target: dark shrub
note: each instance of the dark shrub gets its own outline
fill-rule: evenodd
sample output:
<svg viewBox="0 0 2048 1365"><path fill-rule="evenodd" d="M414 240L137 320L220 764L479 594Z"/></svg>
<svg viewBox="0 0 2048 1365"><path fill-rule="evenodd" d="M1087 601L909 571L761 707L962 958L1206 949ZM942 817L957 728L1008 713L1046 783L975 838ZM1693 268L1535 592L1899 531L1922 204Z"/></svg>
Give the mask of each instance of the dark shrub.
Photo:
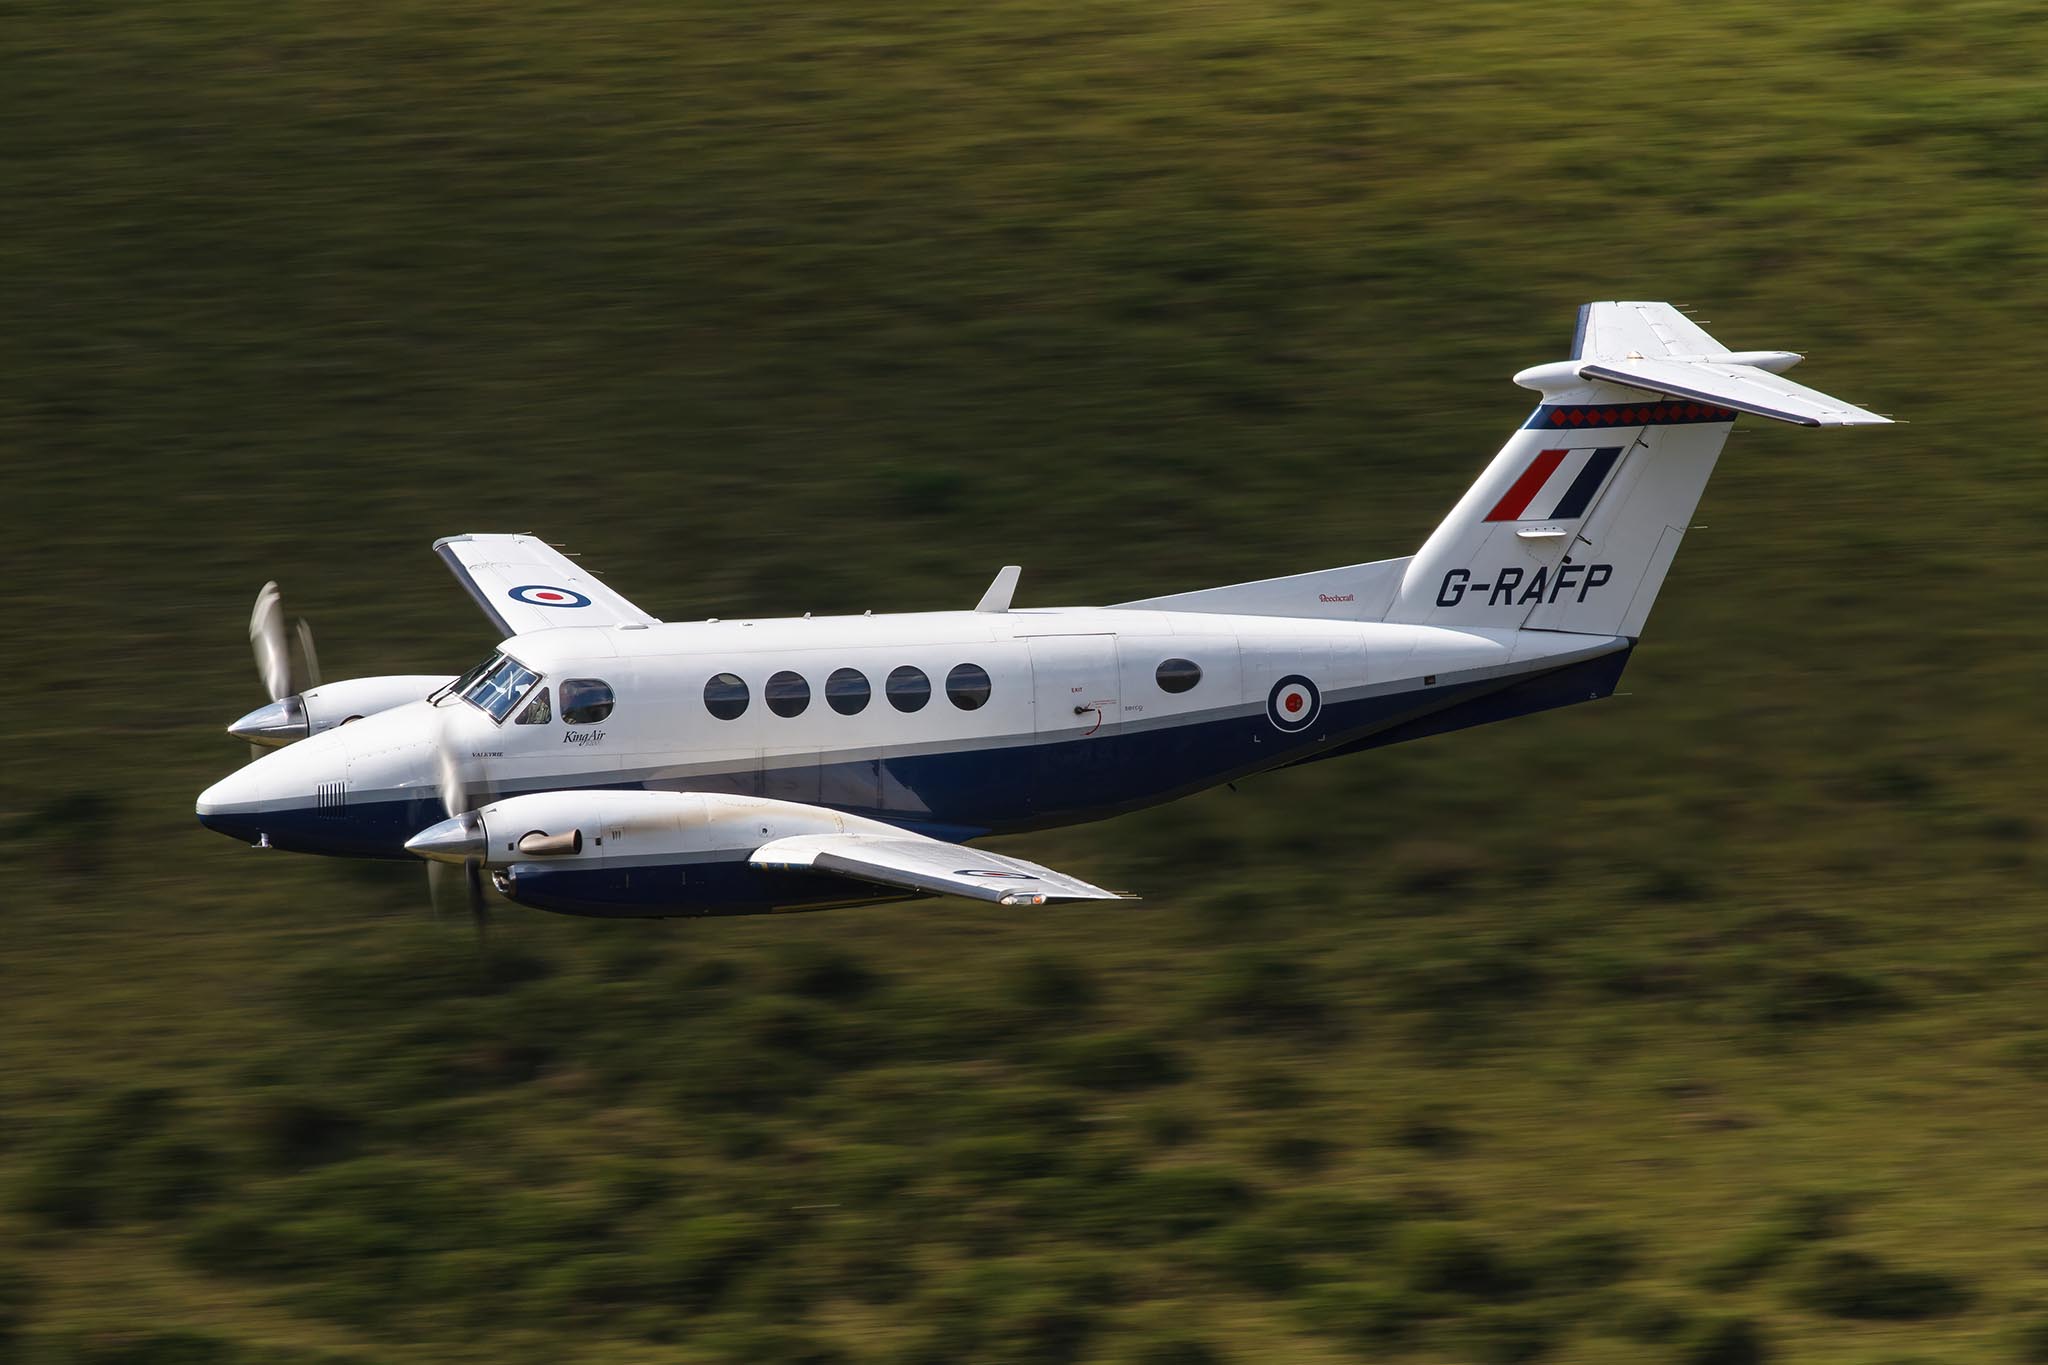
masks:
<svg viewBox="0 0 2048 1365"><path fill-rule="evenodd" d="M64 1365L231 1365L253 1359L230 1340L191 1331L97 1334L75 1337L43 1356Z"/></svg>
<svg viewBox="0 0 2048 1365"><path fill-rule="evenodd" d="M952 1174L973 1185L996 1187L1055 1173L1063 1164L1063 1153L1060 1148L1029 1135L998 1132L959 1139L946 1145L938 1154L940 1164Z"/></svg>
<svg viewBox="0 0 2048 1365"><path fill-rule="evenodd" d="M1384 1285L1353 1283L1321 1286L1313 1290L1300 1301L1297 1317L1309 1330L1344 1341L1362 1351L1371 1352L1404 1342L1417 1324L1419 1304L1413 1295Z"/></svg>
<svg viewBox="0 0 2048 1365"><path fill-rule="evenodd" d="M270 1218L264 1213L249 1209L230 1209L216 1212L196 1220L182 1240L181 1251L186 1259L201 1269L227 1275L252 1275L270 1272L280 1268L270 1233Z"/></svg>
<svg viewBox="0 0 2048 1365"><path fill-rule="evenodd" d="M1336 1150L1336 1144L1311 1134L1297 1133L1280 1133L1268 1137L1260 1142L1260 1154L1266 1162L1296 1174L1312 1173L1323 1168Z"/></svg>
<svg viewBox="0 0 2048 1365"><path fill-rule="evenodd" d="M116 1216L156 1219L171 1218L213 1198L221 1188L227 1163L218 1152L194 1139L170 1135L145 1138L123 1152L113 1171L114 1190L108 1206Z"/></svg>
<svg viewBox="0 0 2048 1365"><path fill-rule="evenodd" d="M1326 1037L1333 1031L1334 1011L1312 973L1301 962L1269 952L1239 952L1225 959L1200 1001L1201 1017L1231 1032L1254 1034L1286 1034L1302 1037Z"/></svg>
<svg viewBox="0 0 2048 1365"><path fill-rule="evenodd" d="M1440 1107L1430 1107L1411 1112L1396 1123L1390 1136L1397 1145L1413 1150L1444 1156L1458 1156L1469 1146L1469 1133L1456 1122L1450 1111Z"/></svg>
<svg viewBox="0 0 2048 1365"><path fill-rule="evenodd" d="M1955 1313L1967 1305L1970 1295L1959 1282L1942 1274L1894 1268L1866 1254L1848 1250L1833 1250L1814 1255L1794 1276L1791 1293L1796 1302L1813 1311L1844 1318L1912 1320Z"/></svg>
<svg viewBox="0 0 2048 1365"><path fill-rule="evenodd" d="M1111 1188L1117 1213L1113 1231L1127 1241L1182 1237L1199 1233L1237 1217L1252 1201L1253 1193L1232 1174L1191 1166L1141 1172Z"/></svg>
<svg viewBox="0 0 2048 1365"><path fill-rule="evenodd" d="M1181 1146L1194 1139L1201 1131L1201 1124L1193 1114L1177 1106L1157 1105L1146 1110L1139 1116L1139 1127L1147 1142L1162 1149Z"/></svg>
<svg viewBox="0 0 2048 1365"><path fill-rule="evenodd" d="M1803 1245L1839 1234L1845 1199L1825 1192L1809 1192L1790 1197L1776 1206L1763 1223L1736 1236L1717 1250L1694 1277L1703 1287L1726 1292L1752 1282L1760 1273L1788 1261Z"/></svg>
<svg viewBox="0 0 2048 1365"><path fill-rule="evenodd" d="M652 1278L674 1303L691 1311L700 1311L713 1305L732 1283L767 1255L773 1243L767 1228L756 1219L743 1214L715 1214L684 1220L659 1235L649 1256Z"/></svg>
<svg viewBox="0 0 2048 1365"><path fill-rule="evenodd" d="M1644 1298L1629 1301L1621 1305L1613 1320L1614 1331L1619 1335L1630 1340L1653 1343L1671 1341L1687 1327L1689 1320L1685 1312L1675 1304L1662 1299Z"/></svg>
<svg viewBox="0 0 2048 1365"><path fill-rule="evenodd" d="M0 1263L0 1359L7 1358L8 1345L30 1318L37 1299L36 1283L29 1273L17 1265Z"/></svg>
<svg viewBox="0 0 2048 1365"><path fill-rule="evenodd" d="M1006 1365L1067 1365L1081 1359L1096 1328L1096 1315L1086 1307L1067 1301L1055 1294L1040 1291L1026 1294L1005 1305L988 1325L980 1358Z"/></svg>
<svg viewBox="0 0 2048 1365"><path fill-rule="evenodd" d="M1024 962L1011 984L1011 992L1017 1003L1032 1011L1068 1015L1087 1010L1098 1001L1098 989L1094 977L1084 968L1067 960L1049 957L1037 957Z"/></svg>
<svg viewBox="0 0 2048 1365"><path fill-rule="evenodd" d="M1460 1225L1440 1222L1415 1224L1402 1228L1395 1238L1395 1256L1404 1284L1414 1292L1426 1294L1452 1294L1477 1298L1509 1297L1521 1288L1519 1279L1492 1246Z"/></svg>
<svg viewBox="0 0 2048 1365"><path fill-rule="evenodd" d="M1383 1247L1400 1217L1393 1207L1379 1202L1337 1195L1295 1195L1260 1212L1256 1221L1284 1235L1289 1246L1298 1254L1357 1256Z"/></svg>
<svg viewBox="0 0 2048 1365"><path fill-rule="evenodd" d="M1296 1109L1307 1106L1317 1098L1316 1093L1294 1075L1282 1070L1265 1068L1247 1072L1234 1080L1235 1097L1241 1107L1256 1112L1265 1112Z"/></svg>
<svg viewBox="0 0 2048 1365"><path fill-rule="evenodd" d="M2014 1358L2024 1365L2048 1365L2048 1315L2039 1315L2015 1325L2011 1330L2011 1345Z"/></svg>
<svg viewBox="0 0 2048 1365"><path fill-rule="evenodd" d="M1760 1328L1748 1318L1728 1315L1716 1315L1699 1320L1682 1331L1677 1342L1674 1358L1678 1365L1763 1365L1771 1358L1768 1344Z"/></svg>
<svg viewBox="0 0 2048 1365"><path fill-rule="evenodd" d="M778 963L777 986L784 992L813 999L842 1002L860 999L881 985L881 978L856 956L834 945L796 941L783 949Z"/></svg>
<svg viewBox="0 0 2048 1365"><path fill-rule="evenodd" d="M1555 1335L1554 1323L1537 1311L1525 1306L1488 1305L1460 1318L1453 1334L1465 1358L1487 1365L1516 1365L1539 1358L1549 1351Z"/></svg>
<svg viewBox="0 0 2048 1365"><path fill-rule="evenodd" d="M1706 1289L1726 1292L1750 1283L1762 1272L1783 1263L1799 1250L1800 1242L1778 1226L1767 1225L1747 1230L1719 1247L1695 1275L1696 1282Z"/></svg>
<svg viewBox="0 0 2048 1365"><path fill-rule="evenodd" d="M1128 1091L1175 1083L1186 1075L1184 1064L1173 1051L1144 1035L1135 1033L1110 1033L1085 1036L1068 1040L1054 1050L1049 1062L1054 1075L1068 1083L1098 1090Z"/></svg>
<svg viewBox="0 0 2048 1365"><path fill-rule="evenodd" d="M344 1159L353 1153L364 1126L360 1118L336 1105L312 1096L293 1094L266 1095L249 1115L249 1127L259 1155L269 1165L285 1168L301 1168Z"/></svg>
<svg viewBox="0 0 2048 1365"><path fill-rule="evenodd" d="M1609 1229L1582 1228L1562 1231L1538 1243L1524 1260L1530 1274L1550 1292L1581 1292L1610 1286L1629 1276L1638 1261L1635 1241L1625 1234Z"/></svg>
<svg viewBox="0 0 2048 1365"><path fill-rule="evenodd" d="M1122 1359L1128 1365L1228 1365L1229 1358L1213 1345L1196 1338L1180 1336L1169 1336L1139 1344L1128 1351Z"/></svg>
<svg viewBox="0 0 2048 1365"><path fill-rule="evenodd" d="M1753 997L1752 1008L1758 1021L1776 1027L1826 1024L1902 1009L1906 1002L1886 984L1871 976L1839 969L1814 968L1766 976Z"/></svg>
<svg viewBox="0 0 2048 1365"><path fill-rule="evenodd" d="M1293 1291L1304 1279L1303 1269L1295 1259L1293 1240L1287 1230L1263 1223L1245 1223L1221 1229L1204 1258L1220 1276L1233 1285L1263 1295L1279 1295Z"/></svg>

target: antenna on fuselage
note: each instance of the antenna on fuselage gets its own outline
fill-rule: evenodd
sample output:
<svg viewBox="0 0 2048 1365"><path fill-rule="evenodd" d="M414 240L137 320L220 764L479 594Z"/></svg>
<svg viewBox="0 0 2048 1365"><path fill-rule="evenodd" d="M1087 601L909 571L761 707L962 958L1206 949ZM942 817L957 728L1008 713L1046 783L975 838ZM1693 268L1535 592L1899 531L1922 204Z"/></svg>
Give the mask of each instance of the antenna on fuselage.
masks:
<svg viewBox="0 0 2048 1365"><path fill-rule="evenodd" d="M974 609L978 612L1001 613L1008 611L1021 575L1021 566L1009 565L1001 569Z"/></svg>

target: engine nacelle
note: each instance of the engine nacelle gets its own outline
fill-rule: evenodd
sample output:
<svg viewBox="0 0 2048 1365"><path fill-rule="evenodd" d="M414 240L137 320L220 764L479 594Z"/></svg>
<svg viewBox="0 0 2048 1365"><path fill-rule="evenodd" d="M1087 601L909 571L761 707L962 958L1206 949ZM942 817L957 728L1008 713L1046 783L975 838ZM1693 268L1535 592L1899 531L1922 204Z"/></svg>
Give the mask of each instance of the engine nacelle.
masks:
<svg viewBox="0 0 2048 1365"><path fill-rule="evenodd" d="M316 734L342 724L414 701L423 700L433 692L455 680L452 675L384 675L336 681L310 689L299 695L305 705L310 734Z"/></svg>
<svg viewBox="0 0 2048 1365"><path fill-rule="evenodd" d="M280 747L357 719L424 698L455 679L447 675L382 675L336 681L290 695L246 715L228 728L231 735L267 747Z"/></svg>
<svg viewBox="0 0 2048 1365"><path fill-rule="evenodd" d="M887 824L808 805L726 794L632 790L571 790L505 798L425 831L406 845L421 856L454 862L478 858L501 894L520 904L566 913L615 916L739 913L834 906L906 898L906 892L802 873L763 871L747 861L762 844L789 836L854 831L897 832Z"/></svg>

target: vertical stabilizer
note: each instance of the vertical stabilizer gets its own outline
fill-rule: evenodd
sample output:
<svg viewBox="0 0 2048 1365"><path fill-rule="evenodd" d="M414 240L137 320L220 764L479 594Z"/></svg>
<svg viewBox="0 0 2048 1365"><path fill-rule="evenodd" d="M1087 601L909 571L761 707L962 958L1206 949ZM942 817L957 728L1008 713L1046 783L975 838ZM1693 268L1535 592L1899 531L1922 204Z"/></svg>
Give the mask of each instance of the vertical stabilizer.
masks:
<svg viewBox="0 0 2048 1365"><path fill-rule="evenodd" d="M1515 382L1542 392L1543 400L1409 563L1385 619L1430 625L1538 629L1637 636L1738 414L1752 413L1802 425L1859 425L1888 420L1781 377L1800 357L1790 352L1731 352L1666 303L1594 303L1582 310L1574 359L1523 371Z"/></svg>

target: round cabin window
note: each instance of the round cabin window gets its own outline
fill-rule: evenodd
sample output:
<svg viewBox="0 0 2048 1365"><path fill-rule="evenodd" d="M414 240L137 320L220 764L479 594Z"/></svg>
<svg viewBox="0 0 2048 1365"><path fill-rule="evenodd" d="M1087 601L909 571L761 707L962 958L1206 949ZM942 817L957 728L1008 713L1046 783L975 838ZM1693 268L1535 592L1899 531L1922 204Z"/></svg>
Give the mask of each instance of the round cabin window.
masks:
<svg viewBox="0 0 2048 1365"><path fill-rule="evenodd" d="M963 663L954 667L947 676L946 690L949 700L961 710L977 710L987 702L992 692L992 685L988 673L977 664Z"/></svg>
<svg viewBox="0 0 2048 1365"><path fill-rule="evenodd" d="M806 710L811 698L809 683L800 674L787 670L777 672L768 679L764 689L764 700L771 711L778 716L790 718L800 715Z"/></svg>
<svg viewBox="0 0 2048 1365"><path fill-rule="evenodd" d="M1201 680L1202 671L1199 665L1190 660L1182 658L1169 658L1157 666L1156 681L1162 691L1172 694L1184 693L1193 689Z"/></svg>
<svg viewBox="0 0 2048 1365"><path fill-rule="evenodd" d="M704 689L704 701L707 709L715 718L728 721L738 719L746 710L751 698L746 683L738 675L730 673L718 673L708 680Z"/></svg>
<svg viewBox="0 0 2048 1365"><path fill-rule="evenodd" d="M929 701L931 693L930 681L923 671L913 666L896 667L889 675L886 684L886 694L892 706L901 712L910 713L921 710Z"/></svg>
<svg viewBox="0 0 2048 1365"><path fill-rule="evenodd" d="M844 667L835 670L829 675L825 685L825 693L828 704L837 713L850 716L863 712L871 700L871 686L866 676L857 669Z"/></svg>

